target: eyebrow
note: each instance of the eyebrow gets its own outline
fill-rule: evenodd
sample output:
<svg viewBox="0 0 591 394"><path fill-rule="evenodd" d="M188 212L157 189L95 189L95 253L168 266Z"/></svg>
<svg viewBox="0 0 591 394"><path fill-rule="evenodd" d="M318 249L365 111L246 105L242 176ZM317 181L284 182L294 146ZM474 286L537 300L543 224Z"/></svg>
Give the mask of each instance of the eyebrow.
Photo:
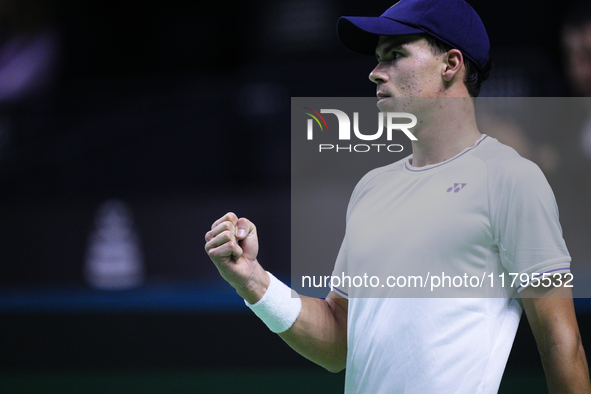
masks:
<svg viewBox="0 0 591 394"><path fill-rule="evenodd" d="M379 61L379 55L380 51L377 49L381 49L381 53L384 54L388 53L393 50L398 48L402 48L402 46L408 43L413 42L417 39L414 35L404 35L400 36L391 36L385 43L381 44L376 47L375 56ZM385 45L381 48L380 45Z"/></svg>
<svg viewBox="0 0 591 394"><path fill-rule="evenodd" d="M380 48L376 49L375 54L376 59L379 61L380 59L380 51L382 55L383 54L386 54L390 52L395 49L401 48L402 46L405 42L392 42L394 43L387 44L384 46Z"/></svg>

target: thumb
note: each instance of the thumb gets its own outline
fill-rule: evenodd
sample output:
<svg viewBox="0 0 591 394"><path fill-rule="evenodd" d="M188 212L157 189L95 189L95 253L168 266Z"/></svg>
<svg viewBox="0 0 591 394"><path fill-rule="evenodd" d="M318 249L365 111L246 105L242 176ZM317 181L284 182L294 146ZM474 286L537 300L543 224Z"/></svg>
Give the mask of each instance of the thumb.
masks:
<svg viewBox="0 0 591 394"><path fill-rule="evenodd" d="M247 236L254 228L254 226L248 219L244 218L240 218L237 224L237 228L236 237L241 240L247 237Z"/></svg>

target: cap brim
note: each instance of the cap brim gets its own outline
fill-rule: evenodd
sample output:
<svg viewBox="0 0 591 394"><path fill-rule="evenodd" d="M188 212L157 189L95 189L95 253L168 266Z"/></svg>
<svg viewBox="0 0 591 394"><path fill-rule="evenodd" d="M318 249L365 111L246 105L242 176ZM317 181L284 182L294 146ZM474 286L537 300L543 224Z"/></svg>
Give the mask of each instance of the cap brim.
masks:
<svg viewBox="0 0 591 394"><path fill-rule="evenodd" d="M424 33L423 30L403 24L394 20L384 17L342 17L338 20L337 27L337 33L340 40L349 50L363 54L374 55L377 43L380 35L391 36L417 34Z"/></svg>

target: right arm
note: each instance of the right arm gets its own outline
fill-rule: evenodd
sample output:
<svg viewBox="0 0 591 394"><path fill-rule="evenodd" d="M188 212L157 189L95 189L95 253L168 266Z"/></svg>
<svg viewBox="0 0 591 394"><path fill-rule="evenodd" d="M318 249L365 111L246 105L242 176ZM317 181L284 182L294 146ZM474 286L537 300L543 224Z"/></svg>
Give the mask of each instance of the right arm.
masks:
<svg viewBox="0 0 591 394"><path fill-rule="evenodd" d="M345 368L347 349L347 318L348 300L331 291L325 300L301 296L302 306L301 312L293 325L279 335L286 343L303 356L332 372L338 372ZM235 288L238 294L251 304L258 302L263 296L270 283L269 276L256 259L258 251L258 240L255 225L245 218L239 218L233 213L228 213L213 223L211 230L205 234L206 251L224 279Z"/></svg>
<svg viewBox="0 0 591 394"><path fill-rule="evenodd" d="M323 367L331 372L338 372L345 369L347 352L347 320L348 300L331 291L325 300L301 296L302 300L302 309L298 318L292 327L278 335L298 353Z"/></svg>

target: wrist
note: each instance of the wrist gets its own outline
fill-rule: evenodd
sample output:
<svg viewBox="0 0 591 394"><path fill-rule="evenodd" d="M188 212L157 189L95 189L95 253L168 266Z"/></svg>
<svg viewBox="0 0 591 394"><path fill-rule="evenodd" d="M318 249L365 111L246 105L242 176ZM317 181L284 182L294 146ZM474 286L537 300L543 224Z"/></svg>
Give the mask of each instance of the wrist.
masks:
<svg viewBox="0 0 591 394"><path fill-rule="evenodd" d="M263 297L267 290L270 284L271 280L269 274L262 267L258 269L258 273L250 278L244 285L239 288L236 288L236 292L246 301L250 304L254 304L258 302Z"/></svg>
<svg viewBox="0 0 591 394"><path fill-rule="evenodd" d="M280 333L289 329L294 323L300 314L301 308L301 300L296 292L280 281L271 274L267 272L269 279L269 284L267 290L259 300L255 304L250 303L245 299L246 304L268 327L273 333Z"/></svg>

